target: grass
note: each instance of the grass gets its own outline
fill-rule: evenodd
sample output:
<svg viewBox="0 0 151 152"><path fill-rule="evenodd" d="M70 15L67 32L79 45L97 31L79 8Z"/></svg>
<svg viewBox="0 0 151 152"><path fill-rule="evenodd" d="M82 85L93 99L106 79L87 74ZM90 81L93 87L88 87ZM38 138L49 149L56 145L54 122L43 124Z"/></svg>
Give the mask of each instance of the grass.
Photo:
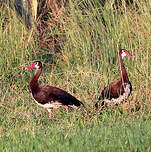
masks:
<svg viewBox="0 0 151 152"><path fill-rule="evenodd" d="M151 135L151 123L150 125L151 112L150 108L151 94L150 72L151 66L151 49L150 44L151 40L150 35L151 28L150 21L150 10L151 6L150 2L143 2L136 0L137 7L134 5L126 7L125 2L117 9L112 8L112 1L106 2L104 8L96 1L93 2L87 1L87 4L80 1L70 1L62 15L60 15L58 20L62 23L60 27L57 25L54 27L49 26L49 35L58 35L60 39L59 44L61 49L57 50L55 48L50 50L43 49L39 44L36 32L33 30L28 30L18 19L15 13L10 10L5 6L0 8L0 80L0 150L3 151L95 151L151 151L150 145ZM85 103L87 109L71 110L68 115L63 108L53 111L54 116L54 120L49 120L48 114L46 110L36 105L29 94L28 87L30 81L33 75L34 71L30 72L24 69L35 60L41 60L44 66L42 74L40 78L40 84L47 84L61 88L67 91ZM94 105L97 100L101 90L105 86L111 82L119 78L119 68L118 51L120 47L125 48L135 55L135 58L125 58L124 62L130 79L133 86L133 90L132 94L129 98L129 104L125 105L120 105L111 109L104 111L102 115L95 111ZM103 15L106 24L106 28L102 23L102 18L99 12Z"/></svg>
<svg viewBox="0 0 151 152"><path fill-rule="evenodd" d="M51 122L47 121L39 120L39 122L32 121L32 128L13 129L13 132L7 137L3 137L0 143L2 152L3 151L48 151L52 150L53 151L107 151L150 151L150 121L148 120L139 121L133 118L130 122L125 123L125 119L119 123L119 120L115 121L111 119L110 123L106 122L102 122L98 127L95 123L90 125L85 122L84 127L78 120L70 122L66 121L61 125L54 121ZM51 123L56 123L54 128L54 124Z"/></svg>

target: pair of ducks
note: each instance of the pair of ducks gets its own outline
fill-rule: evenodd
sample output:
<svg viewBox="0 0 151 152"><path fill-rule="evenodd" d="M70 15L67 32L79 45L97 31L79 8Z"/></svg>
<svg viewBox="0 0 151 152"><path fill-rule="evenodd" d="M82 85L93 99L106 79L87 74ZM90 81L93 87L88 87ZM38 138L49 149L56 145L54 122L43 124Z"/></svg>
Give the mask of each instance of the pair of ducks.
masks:
<svg viewBox="0 0 151 152"><path fill-rule="evenodd" d="M51 86L46 85L44 86L39 86L38 81L38 79L42 71L42 63L39 61L35 61L26 69L35 69L37 70L36 73L32 79L29 86L30 91L36 103L40 106L48 110L49 114L49 118L51 119L53 118L52 111L53 108L58 108L63 105L66 110L66 112L67 114L69 110L67 109L70 107L74 108L76 107L80 107L82 104L84 107L84 104L73 96L67 92L59 88ZM105 107L111 105L115 105L126 101L132 90L132 86L128 78L128 76L123 62L123 58L126 56L133 57L133 55L126 50L125 49L121 49L119 53L121 68L120 80L110 83L107 87L105 87L101 93L100 98L99 96L99 101L101 101L101 107ZM99 105L98 107L98 101L95 105L95 106L98 110Z"/></svg>

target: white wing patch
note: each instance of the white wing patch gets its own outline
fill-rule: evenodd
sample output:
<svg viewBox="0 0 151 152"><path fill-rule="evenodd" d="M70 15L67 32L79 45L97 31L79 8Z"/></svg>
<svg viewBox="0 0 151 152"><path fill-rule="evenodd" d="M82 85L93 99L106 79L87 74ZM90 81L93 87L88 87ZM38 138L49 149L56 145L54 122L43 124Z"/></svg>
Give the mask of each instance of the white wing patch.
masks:
<svg viewBox="0 0 151 152"><path fill-rule="evenodd" d="M128 82L126 85L125 92L128 97L130 94L130 84Z"/></svg>

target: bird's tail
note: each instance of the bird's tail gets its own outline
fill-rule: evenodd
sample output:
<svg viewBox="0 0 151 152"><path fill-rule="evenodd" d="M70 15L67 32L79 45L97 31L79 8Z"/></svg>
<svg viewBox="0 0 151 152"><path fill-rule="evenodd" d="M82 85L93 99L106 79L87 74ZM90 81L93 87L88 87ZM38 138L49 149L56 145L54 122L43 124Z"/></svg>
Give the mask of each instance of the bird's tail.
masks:
<svg viewBox="0 0 151 152"><path fill-rule="evenodd" d="M79 102L81 107L81 104L84 108L85 107L84 102L83 104L80 100Z"/></svg>
<svg viewBox="0 0 151 152"><path fill-rule="evenodd" d="M84 102L82 102L77 99L74 101L74 105L78 107L80 107L82 105L84 107L86 106L82 103Z"/></svg>

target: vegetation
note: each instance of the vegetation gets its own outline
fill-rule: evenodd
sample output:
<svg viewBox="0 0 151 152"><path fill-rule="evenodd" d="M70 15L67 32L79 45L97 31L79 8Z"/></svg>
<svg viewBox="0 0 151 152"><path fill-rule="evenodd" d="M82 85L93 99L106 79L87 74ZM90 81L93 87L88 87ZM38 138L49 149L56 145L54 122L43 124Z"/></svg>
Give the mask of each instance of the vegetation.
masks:
<svg viewBox="0 0 151 152"><path fill-rule="evenodd" d="M58 37L59 47L53 47L54 43L50 49L43 49L42 41L39 37L36 30L29 30L18 20L18 16L5 5L0 7L0 81L0 151L83 151L151 151L151 112L150 108L151 94L151 80L150 76L151 70L151 24L150 13L151 5L150 1L135 0L133 4L127 6L124 0L118 7L114 8L111 1L107 1L103 7L98 1L70 1L63 10L57 21L52 27L51 20L51 12L49 13L47 21L47 33L50 34L45 36L45 41ZM46 110L37 106L29 94L28 85L33 75L34 71L30 72L24 69L35 60L41 60L44 65L43 72L40 78L40 84L47 84L61 88L67 91L85 103L86 109L82 108L78 110L70 110L70 114L66 114L64 109L54 110L54 119L50 120ZM101 90L110 82L119 78L119 65L118 54L119 48L125 48L135 55L135 58L125 58L124 62L133 87L132 93L127 104L117 106L111 109L107 109L101 114L93 108L97 100Z"/></svg>

